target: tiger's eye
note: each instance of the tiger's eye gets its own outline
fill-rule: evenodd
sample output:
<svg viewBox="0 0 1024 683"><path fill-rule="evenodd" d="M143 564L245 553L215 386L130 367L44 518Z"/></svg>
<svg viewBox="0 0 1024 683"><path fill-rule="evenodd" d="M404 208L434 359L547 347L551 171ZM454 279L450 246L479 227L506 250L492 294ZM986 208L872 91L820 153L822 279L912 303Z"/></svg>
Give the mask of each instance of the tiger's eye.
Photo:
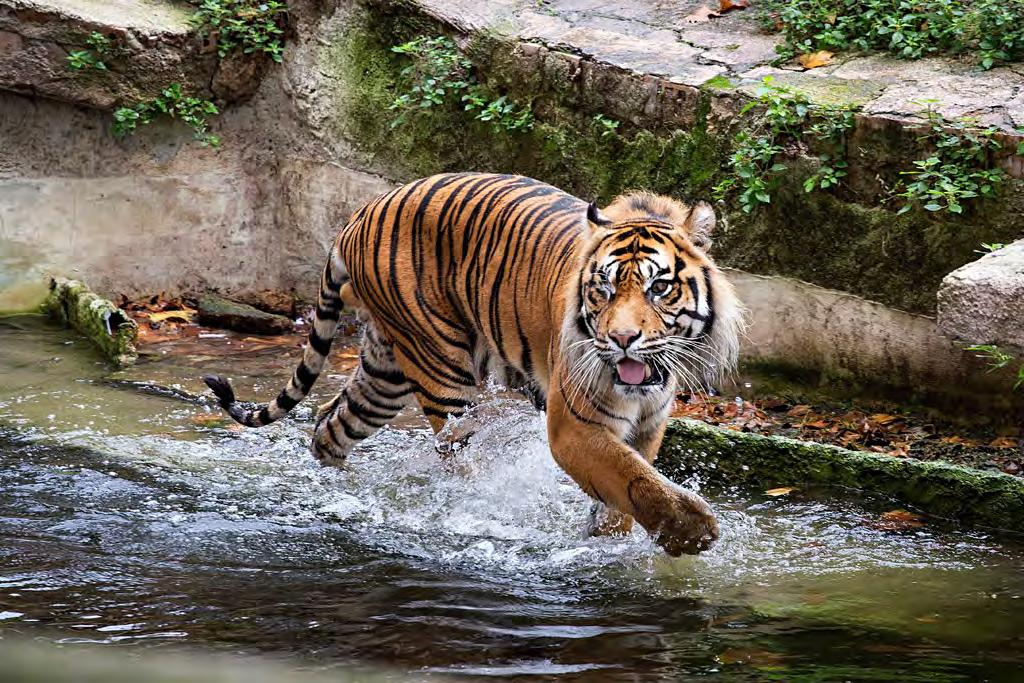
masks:
<svg viewBox="0 0 1024 683"><path fill-rule="evenodd" d="M656 296L661 296L667 293L671 286L669 282L663 280L659 280L651 284L649 288L650 293Z"/></svg>

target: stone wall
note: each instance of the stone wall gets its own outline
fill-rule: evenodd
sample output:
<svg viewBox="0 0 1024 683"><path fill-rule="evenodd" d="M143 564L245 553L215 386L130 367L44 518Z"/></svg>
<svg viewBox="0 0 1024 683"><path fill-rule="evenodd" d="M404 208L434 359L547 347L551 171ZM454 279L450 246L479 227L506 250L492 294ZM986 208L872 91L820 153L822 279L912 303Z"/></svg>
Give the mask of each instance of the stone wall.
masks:
<svg viewBox="0 0 1024 683"><path fill-rule="evenodd" d="M584 48L550 44L542 16L523 24L539 34L525 37L494 32L513 3L368 3L351 0L292 0L286 61L268 69L253 96L230 106L212 125L224 144L217 150L199 147L186 129L167 123L152 124L125 141L110 134L110 112L81 106L81 100L50 91L46 97L0 92L0 287L45 273L78 277L105 294L195 293L209 288L234 297L265 289L288 290L312 299L327 247L340 225L360 203L412 177L447 170L519 171L559 185L587 198L607 199L623 189L645 187L687 198L706 197L723 163L744 92L719 78L752 70L764 51L761 43L730 50L734 37L686 34L700 46L652 61L633 52L669 38L652 30L630 41L622 38L623 21L586 15L575 34ZM750 310L751 326L745 350L749 358L815 368L834 378L913 389L950 389L1005 393L1003 383L937 331L932 320L896 309L931 313L940 277L969 259L978 241L1005 241L1021 230L1021 217L993 214L961 225L918 216L895 219L891 212L842 196L805 197L794 191L753 221L741 214L725 215L715 252L720 260L757 274L735 276ZM520 137L500 133L452 109L392 129L388 110L399 65L389 46L415 35L455 34L477 65L486 86L532 100L538 123ZM606 137L593 121L595 113L618 118L623 127ZM844 291L829 291L799 283L797 278ZM602 51L591 50L596 36L607 39Z"/></svg>

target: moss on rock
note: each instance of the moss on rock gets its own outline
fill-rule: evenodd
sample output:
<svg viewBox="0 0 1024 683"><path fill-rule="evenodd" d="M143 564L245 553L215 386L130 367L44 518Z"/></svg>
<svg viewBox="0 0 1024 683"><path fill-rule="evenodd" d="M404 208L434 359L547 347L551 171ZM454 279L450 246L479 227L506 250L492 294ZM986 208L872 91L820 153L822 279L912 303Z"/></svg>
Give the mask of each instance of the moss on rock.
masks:
<svg viewBox="0 0 1024 683"><path fill-rule="evenodd" d="M137 358L136 346L138 331L137 324L122 310L109 301L100 297L79 281L55 278L50 283L50 291L42 306L43 312L83 334L106 358L119 366L131 365Z"/></svg>
<svg viewBox="0 0 1024 683"><path fill-rule="evenodd" d="M419 36L452 33L454 29L403 5L375 7L357 11L323 51L322 68L343 82L334 122L342 137L352 142L368 167L401 181L440 172L465 170L518 173L544 180L586 199L605 201L626 190L646 189L684 199L707 198L722 175L733 144L732 136L746 121L735 116L743 100L726 78L711 79L700 88L666 92L667 86L567 53L478 31L462 42L482 88L531 106L537 122L529 131L506 131L477 120L457 100L411 113L401 125L393 126L390 108L402 84L403 57L390 48ZM972 260L980 242L1010 242L1024 227L1023 212L1011 202L980 202L968 217L936 216L918 210L898 217L880 201L918 154L914 132L897 123L862 117L849 139L850 171L842 191L805 193L801 184L812 161L794 162L768 206L751 215L732 211L715 248L720 263L756 273L782 275L857 294L903 310L933 314L936 292L944 275ZM874 82L803 79L788 84L809 89L822 101L858 104L878 89ZM620 121L613 131L593 121L596 114Z"/></svg>
<svg viewBox="0 0 1024 683"><path fill-rule="evenodd" d="M930 462L850 451L834 446L725 430L690 420L671 420L657 465L667 476L681 481L696 472L713 484L757 486L763 488L813 483L844 487L891 496L928 514L969 523L1024 532L1024 479L1000 473L990 473L939 462Z"/></svg>
<svg viewBox="0 0 1024 683"><path fill-rule="evenodd" d="M869 208L826 192L805 193L801 185L799 172L786 179L772 196L772 202L751 216L737 212L729 216L728 229L719 232L718 244L723 264L756 273L793 277L829 288L847 291L903 310L928 314L934 313L938 287L947 273L977 258L980 243L1009 241L1024 227L1020 220L975 213L965 218L932 215L920 210L899 215L882 208Z"/></svg>
<svg viewBox="0 0 1024 683"><path fill-rule="evenodd" d="M457 101L412 112L401 125L391 126L389 108L399 89L402 60L389 48L423 33L422 20L410 23L407 16L377 12L359 14L323 55L326 70L339 75L346 84L336 123L343 136L355 142L369 164L405 180L440 172L470 170L524 174L542 179L582 197L607 200L624 191L640 187L683 197L708 195L712 181L724 161L727 145L702 124L689 131L675 129L657 133L628 123L613 133L594 122L593 116L602 112L599 99L582 102L576 86L559 90L531 81L526 69L521 78L507 69L476 69L482 88L532 105L537 121L528 131L506 131L475 119ZM522 63L522 59L499 60L493 55L514 49L511 45L493 37L477 37L466 50L471 55L489 54L488 64ZM706 117L709 107L705 102L696 111L699 118Z"/></svg>

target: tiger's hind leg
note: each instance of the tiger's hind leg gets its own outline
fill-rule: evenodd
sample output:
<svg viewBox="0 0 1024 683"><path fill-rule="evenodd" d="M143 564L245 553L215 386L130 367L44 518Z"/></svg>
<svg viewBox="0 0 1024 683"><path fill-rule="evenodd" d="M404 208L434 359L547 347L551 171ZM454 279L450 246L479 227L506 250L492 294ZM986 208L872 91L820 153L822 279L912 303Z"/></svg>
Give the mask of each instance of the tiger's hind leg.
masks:
<svg viewBox="0 0 1024 683"><path fill-rule="evenodd" d="M461 418L477 397L478 383L470 353L458 346L435 347L427 344L421 344L416 358L399 350L395 350L399 366L416 387L414 394L437 439L435 446L444 464L454 470L459 469L452 458L469 440L473 433L471 427L449 423L448 418Z"/></svg>
<svg viewBox="0 0 1024 683"><path fill-rule="evenodd" d="M397 364L392 347L381 337L371 321L366 327L360 350L358 366L350 376L340 394L319 409L311 449L315 458L324 464L340 466L355 445L387 424L406 406L412 404L414 387L407 379Z"/></svg>

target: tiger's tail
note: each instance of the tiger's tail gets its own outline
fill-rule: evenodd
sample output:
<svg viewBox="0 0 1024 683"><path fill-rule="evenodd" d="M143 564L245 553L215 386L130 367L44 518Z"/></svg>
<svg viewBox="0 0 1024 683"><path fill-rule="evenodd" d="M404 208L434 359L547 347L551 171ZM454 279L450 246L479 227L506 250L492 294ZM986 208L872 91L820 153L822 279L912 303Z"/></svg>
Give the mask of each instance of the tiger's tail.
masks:
<svg viewBox="0 0 1024 683"><path fill-rule="evenodd" d="M323 270L315 316L303 357L287 386L268 404L258 405L236 401L234 391L229 380L223 376L211 375L203 377L204 381L217 397L220 405L239 423L251 427L265 426L282 418L307 396L323 368L336 333L342 306L341 289L349 280L349 276L336 243Z"/></svg>

